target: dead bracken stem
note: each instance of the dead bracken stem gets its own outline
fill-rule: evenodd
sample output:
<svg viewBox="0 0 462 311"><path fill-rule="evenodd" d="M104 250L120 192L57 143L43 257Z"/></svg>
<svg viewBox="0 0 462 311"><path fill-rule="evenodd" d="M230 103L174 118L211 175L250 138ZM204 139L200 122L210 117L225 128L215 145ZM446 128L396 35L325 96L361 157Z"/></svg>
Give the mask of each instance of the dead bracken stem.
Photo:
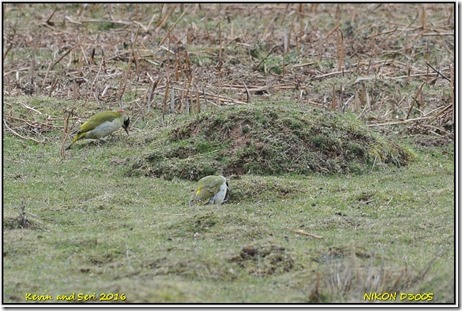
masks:
<svg viewBox="0 0 462 311"><path fill-rule="evenodd" d="M162 104L162 126L165 126L165 114L166 110L167 100L169 94L170 88L170 82L169 78L167 78L165 90L164 96Z"/></svg>
<svg viewBox="0 0 462 311"><path fill-rule="evenodd" d="M250 103L250 93L248 88L245 82L243 82L244 88L245 86L246 94L246 102L249 103Z"/></svg>
<svg viewBox="0 0 462 311"><path fill-rule="evenodd" d="M429 67L443 78L450 82L451 82L451 79L447 77L439 71L432 66L427 62L425 62L428 67ZM452 69L452 64L451 67Z"/></svg>
<svg viewBox="0 0 462 311"><path fill-rule="evenodd" d="M273 46L266 56L254 67L254 70L258 70L258 69L263 62L270 56L277 47L277 45L276 45L274 46Z"/></svg>
<svg viewBox="0 0 462 311"><path fill-rule="evenodd" d="M167 34L164 38L159 45L162 45L165 41L168 37L169 38L173 30L186 13L186 11L181 14L181 15L173 25L172 25L167 32ZM171 14L176 7L174 7L171 11L169 15Z"/></svg>
<svg viewBox="0 0 462 311"><path fill-rule="evenodd" d="M135 39L135 40L131 47L131 51L133 60L135 64L135 75L137 80L139 80L140 72L140 66L138 60L138 54L140 53L135 53L139 49L135 49L136 43L139 33L140 27L138 27L136 32ZM141 57L142 59L142 56Z"/></svg>
<svg viewBox="0 0 462 311"><path fill-rule="evenodd" d="M136 31L135 37L132 43L131 48L131 54L128 61L127 68L123 77L119 85L119 92L117 100L118 100L121 109L123 109L122 102L122 98L125 92L129 75L130 74L132 61L135 61L135 64L136 64L136 60L135 60L136 56L134 52L134 48L136 44L138 38L139 30L139 26Z"/></svg>
<svg viewBox="0 0 462 311"><path fill-rule="evenodd" d="M185 72L187 81L186 82L187 84L185 92L183 92L183 97L181 101L182 104L184 102L183 101L188 103L188 107L187 111L188 115L190 112L189 105L191 98L190 98L192 91L191 93L191 88L194 83L194 79L192 67L189 55L189 53L186 49L183 51L184 59L184 64L182 70Z"/></svg>
<svg viewBox="0 0 462 311"><path fill-rule="evenodd" d="M176 9L176 5L173 5L171 10L166 14L164 14L164 10L168 9L169 5L167 4L163 4L162 6L161 15L159 21L156 26L155 32L157 33L164 24L165 24L169 17L174 11ZM161 41L164 42L165 38ZM161 42L160 46L162 44Z"/></svg>
<svg viewBox="0 0 462 311"><path fill-rule="evenodd" d="M421 10L420 18L421 26L424 31L427 30L427 14L425 4L424 4Z"/></svg>
<svg viewBox="0 0 462 311"><path fill-rule="evenodd" d="M202 110L207 110L208 100L207 102L207 98L204 87L202 90L202 91L204 99L204 109ZM199 111L197 112L200 112L200 108Z"/></svg>
<svg viewBox="0 0 462 311"><path fill-rule="evenodd" d="M338 66L337 68L340 72L344 67L344 60L345 56L344 47L344 41L343 34L341 30L338 30L337 33L337 56Z"/></svg>
<svg viewBox="0 0 462 311"><path fill-rule="evenodd" d="M70 133L69 120L72 115L74 115L74 109L73 107L70 111L66 110L64 110L64 120L63 135L61 145L61 152L60 152L62 160L63 159L65 159L65 152L66 148L65 145Z"/></svg>
<svg viewBox="0 0 462 311"><path fill-rule="evenodd" d="M171 88L170 89L170 107L169 111L170 113L174 113L175 111L175 88L173 87Z"/></svg>
<svg viewBox="0 0 462 311"><path fill-rule="evenodd" d="M197 89L196 91L196 106L195 113L200 113L201 110L200 99L199 91Z"/></svg>
<svg viewBox="0 0 462 311"><path fill-rule="evenodd" d="M189 103L191 91L190 92L191 86L191 85L193 82L193 78L189 78L187 82L186 92L183 93L183 97L182 101L184 101L188 103L188 107L187 112L189 115Z"/></svg>
<svg viewBox="0 0 462 311"><path fill-rule="evenodd" d="M218 61L218 71L220 72L222 71L223 59L223 52L222 35L221 26L221 22L219 22L218 25L218 36L219 44Z"/></svg>
<svg viewBox="0 0 462 311"><path fill-rule="evenodd" d="M158 84L160 80L160 78L158 78L154 81L152 81L150 89L147 91L149 92L146 100L146 113L149 113L151 109L152 105L153 96Z"/></svg>
<svg viewBox="0 0 462 311"><path fill-rule="evenodd" d="M22 228L26 228L29 222L26 214L25 207L26 206L24 201L22 201L21 205L19 208L19 221L20 225Z"/></svg>
<svg viewBox="0 0 462 311"><path fill-rule="evenodd" d="M69 48L59 59L53 62L50 62L49 66L46 71L44 79L43 78L41 87L43 88L47 80L48 75L50 70L52 70L55 65L57 64L66 56L71 52L73 48Z"/></svg>
<svg viewBox="0 0 462 311"><path fill-rule="evenodd" d="M336 31L337 31L340 26L340 22L338 22L334 28L330 31L324 39L326 40Z"/></svg>
<svg viewBox="0 0 462 311"><path fill-rule="evenodd" d="M423 86L426 82L423 82L420 86L416 94L413 98L415 100L413 100L411 105L409 109L405 119L408 119L412 110L414 106L414 103L417 102L420 107L421 103L417 100L422 90Z"/></svg>
<svg viewBox="0 0 462 311"><path fill-rule="evenodd" d="M332 85L332 94L331 105L330 109L332 110L336 110L337 108L337 101L336 90L335 85Z"/></svg>
<svg viewBox="0 0 462 311"><path fill-rule="evenodd" d="M454 124L454 111L455 95L455 91L454 72L454 66L452 63L450 66L450 83L452 92L451 93L451 108L452 120L452 124Z"/></svg>
<svg viewBox="0 0 462 311"><path fill-rule="evenodd" d="M180 76L182 73L181 69L180 71L181 64L178 49L175 53L175 72L174 81L177 82L180 80Z"/></svg>

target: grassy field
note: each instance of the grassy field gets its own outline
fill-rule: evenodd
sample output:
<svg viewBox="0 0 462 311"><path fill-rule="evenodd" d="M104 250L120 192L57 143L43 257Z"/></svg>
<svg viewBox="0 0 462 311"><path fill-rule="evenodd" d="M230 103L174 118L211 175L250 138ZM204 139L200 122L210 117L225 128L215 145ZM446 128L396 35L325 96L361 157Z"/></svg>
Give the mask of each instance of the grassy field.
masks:
<svg viewBox="0 0 462 311"><path fill-rule="evenodd" d="M455 243L453 110L454 6L446 4L288 5L266 4L241 5L49 4L4 4L3 173L3 303L65 302L180 303L455 303ZM133 164L147 155L162 154L160 146L172 146L172 131L206 115L226 115L232 109L315 107L334 114L341 120L347 115L383 139L398 144L411 153L413 159L401 166L385 165L366 167L356 172L296 174L233 174L229 181L231 189L230 203L219 206L190 207L188 203L196 182L179 175L163 179L147 174L132 174ZM132 119L130 137L121 130L102 142L78 141L70 151L62 152L80 121L102 109L113 109L126 108Z"/></svg>

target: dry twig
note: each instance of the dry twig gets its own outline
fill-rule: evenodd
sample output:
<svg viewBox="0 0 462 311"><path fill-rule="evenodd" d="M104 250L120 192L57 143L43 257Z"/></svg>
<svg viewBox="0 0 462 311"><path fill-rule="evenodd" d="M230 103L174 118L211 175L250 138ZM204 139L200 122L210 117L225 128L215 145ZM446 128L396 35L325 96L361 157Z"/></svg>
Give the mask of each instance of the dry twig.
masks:
<svg viewBox="0 0 462 311"><path fill-rule="evenodd" d="M303 230L299 229L294 229L288 228L288 230L297 234L314 238L318 239L322 239L324 237L315 234L309 233Z"/></svg>

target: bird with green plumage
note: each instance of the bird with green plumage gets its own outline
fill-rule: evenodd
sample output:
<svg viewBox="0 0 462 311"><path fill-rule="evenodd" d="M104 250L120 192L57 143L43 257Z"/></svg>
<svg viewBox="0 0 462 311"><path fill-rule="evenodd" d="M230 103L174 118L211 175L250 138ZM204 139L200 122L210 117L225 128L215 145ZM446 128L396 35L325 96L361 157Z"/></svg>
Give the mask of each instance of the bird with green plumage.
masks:
<svg viewBox="0 0 462 311"><path fill-rule="evenodd" d="M224 176L218 175L210 175L205 177L204 177L198 181L196 189L190 201L190 205L222 204L228 201L229 195L229 185L227 180Z"/></svg>
<svg viewBox="0 0 462 311"><path fill-rule="evenodd" d="M130 119L127 113L123 110L119 110L117 111L105 111L97 113L80 126L80 127L73 139L71 143L66 149L70 149L73 144L79 140L84 139L99 139L109 135L121 128L123 128L129 136L128 128L130 123Z"/></svg>

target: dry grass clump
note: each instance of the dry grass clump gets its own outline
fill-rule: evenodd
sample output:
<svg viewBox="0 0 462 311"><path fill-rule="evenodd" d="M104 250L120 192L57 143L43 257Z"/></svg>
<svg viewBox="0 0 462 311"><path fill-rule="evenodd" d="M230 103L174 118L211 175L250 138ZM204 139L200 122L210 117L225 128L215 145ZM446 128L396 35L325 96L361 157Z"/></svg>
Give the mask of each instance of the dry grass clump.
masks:
<svg viewBox="0 0 462 311"><path fill-rule="evenodd" d="M426 290L426 283L431 281L426 277L438 256L430 260L425 267L418 269L405 263L401 266L390 263L388 259L382 258L376 258L372 255L363 256L353 253L334 256L320 266L316 273L310 276L310 281L304 284L311 284L306 287L308 301L312 303L326 302L333 303L353 303L386 302L398 303L403 302L430 302L435 299L434 293L438 289ZM411 301L409 294L415 295L419 294L421 300ZM400 298L400 293L408 294ZM380 264L372 262L380 260ZM374 293L378 294L379 299Z"/></svg>

